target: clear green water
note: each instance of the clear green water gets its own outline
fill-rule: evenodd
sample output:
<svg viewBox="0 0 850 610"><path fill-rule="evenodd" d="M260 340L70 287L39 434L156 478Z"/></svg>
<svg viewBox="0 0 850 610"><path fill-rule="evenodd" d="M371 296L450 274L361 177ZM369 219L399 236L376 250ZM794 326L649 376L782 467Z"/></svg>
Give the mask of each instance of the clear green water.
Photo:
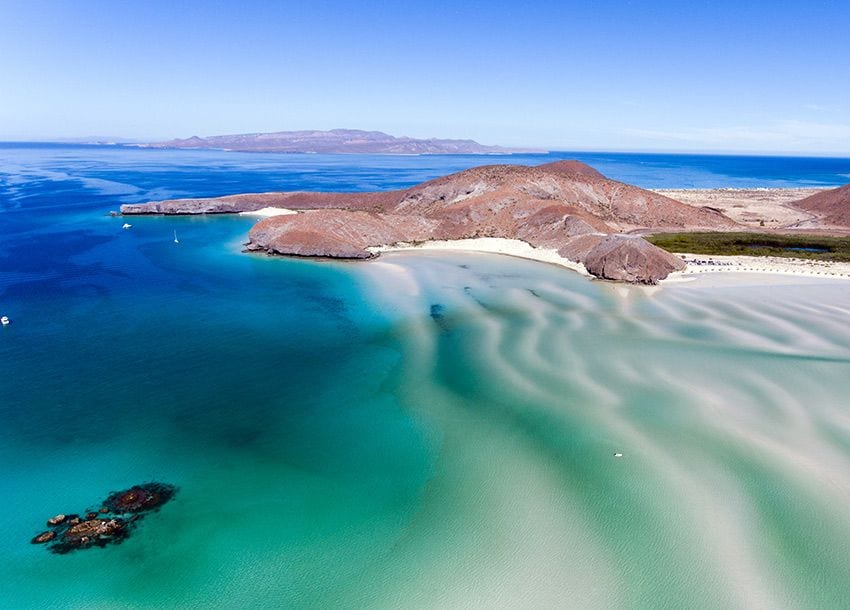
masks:
<svg viewBox="0 0 850 610"><path fill-rule="evenodd" d="M445 606L465 605L470 598L484 606L665 607L842 607L850 596L850 522L846 510L850 487L850 421L846 399L850 384L850 285L778 282L768 286L678 285L653 293L587 281L557 269L507 258L468 257L394 256L368 270L382 283L390 271L409 280L392 284L384 291L397 307L409 339L403 401L436 422L442 438L437 475L426 491L426 506L437 516L408 549L419 559L423 546L435 553L412 581L421 601L437 599ZM441 305L438 320L425 318L428 303ZM405 604L411 589L403 587L395 600Z"/></svg>
<svg viewBox="0 0 850 610"><path fill-rule="evenodd" d="M390 255L370 264L338 264L266 259L238 253L249 218L134 219L132 231L105 215L121 186L202 183L203 171L182 166L172 157L139 171L123 155L101 168L87 150L38 159L0 176L0 312L14 319L0 334L0 558L0 608L315 607L838 608L850 600L850 284L803 280L758 286L707 278L654 292L593 282L559 268L505 257L463 254ZM124 544L60 556L28 543L50 515L93 507L110 492L151 479L179 486L177 498L143 522ZM70 170L118 183L85 182L56 175Z"/></svg>

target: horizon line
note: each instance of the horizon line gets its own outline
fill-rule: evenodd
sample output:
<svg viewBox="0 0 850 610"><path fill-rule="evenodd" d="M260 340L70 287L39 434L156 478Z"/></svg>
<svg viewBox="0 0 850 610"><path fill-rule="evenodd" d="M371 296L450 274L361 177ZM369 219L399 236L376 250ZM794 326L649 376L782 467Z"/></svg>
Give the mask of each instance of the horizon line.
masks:
<svg viewBox="0 0 850 610"><path fill-rule="evenodd" d="M530 155L541 155L559 153L600 154L636 154L722 156L766 157L802 157L850 159L850 151L820 151L766 150L752 149L736 150L732 149L632 148L617 149L594 147L562 147L487 144L483 146L495 146L508 149L515 148L529 148L529 152L510 153L506 152L503 156ZM102 137L31 138L0 138L0 144L43 144L97 146L119 146L140 148L140 145L148 144L159 140L136 139L121 137ZM370 154L388 156L499 156L499 153L421 153L410 155L402 155L395 153L321 153L325 154ZM265 154L280 155L309 153L233 151L219 148L173 148L159 148L159 150L204 150L253 154ZM436 139L471 139L469 138L432 138ZM328 130L295 130L299 131L330 131ZM277 133L275 132L255 132L259 133ZM429 138L413 138L425 140Z"/></svg>

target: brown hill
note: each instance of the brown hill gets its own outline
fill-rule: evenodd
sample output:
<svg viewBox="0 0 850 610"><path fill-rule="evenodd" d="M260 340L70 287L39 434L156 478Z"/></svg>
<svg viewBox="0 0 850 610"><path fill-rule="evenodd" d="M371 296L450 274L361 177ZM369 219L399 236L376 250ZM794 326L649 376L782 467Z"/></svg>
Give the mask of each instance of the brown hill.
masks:
<svg viewBox="0 0 850 610"><path fill-rule="evenodd" d="M801 209L818 215L822 224L846 228L850 228L850 183L838 188L821 192L798 201L793 204Z"/></svg>
<svg viewBox="0 0 850 610"><path fill-rule="evenodd" d="M400 192L402 196L392 210L397 213L414 213L442 217L465 229L475 224L483 231L488 226L500 225L513 230L532 213L555 205L567 214L579 217L600 230L608 232L633 230L643 228L723 228L736 226L734 222L715 210L689 206L650 191L608 179L594 169L575 160L532 167L513 165L481 166L430 181Z"/></svg>
<svg viewBox="0 0 850 610"><path fill-rule="evenodd" d="M737 225L715 209L693 207L637 187L610 180L592 168L576 161L563 161L535 167L512 165L481 166L433 180L404 190L376 193L269 193L231 196L211 199L190 199L121 206L124 214L176 214L225 213L275 207L305 210L299 214L268 218L256 224L249 234L248 249L283 255L372 258L369 248L399 242L494 237L523 240L536 247L556 249L565 257L584 263L599 277L635 282L654 283L682 265L680 260L637 237L605 235L643 229L730 229Z"/></svg>

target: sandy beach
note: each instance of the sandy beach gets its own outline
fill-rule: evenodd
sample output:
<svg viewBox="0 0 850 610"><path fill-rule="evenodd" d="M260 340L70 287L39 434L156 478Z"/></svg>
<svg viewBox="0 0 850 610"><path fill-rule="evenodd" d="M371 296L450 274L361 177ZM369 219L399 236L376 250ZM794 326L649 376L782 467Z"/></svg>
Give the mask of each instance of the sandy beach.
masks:
<svg viewBox="0 0 850 610"><path fill-rule="evenodd" d="M850 279L850 263L776 257L720 256L677 253L687 263L687 268L683 271L673 273L661 283L679 281L698 274L719 273L754 273L791 275L840 279Z"/></svg>
<svg viewBox="0 0 850 610"><path fill-rule="evenodd" d="M815 260L774 257L719 256L678 253L688 266L685 270L672 273L662 284L686 281L705 274L718 273L730 274L735 273L783 275L850 280L850 263L830 262ZM533 260L565 267L586 276L590 275L582 264L560 257L556 250L535 248L524 241L499 238L478 238L452 241L428 241L420 243L402 243L369 249L375 253L417 251L459 251L498 254Z"/></svg>
<svg viewBox="0 0 850 610"><path fill-rule="evenodd" d="M548 249L536 248L521 240L500 238L476 238L460 240L439 240L416 243L407 243L403 242L369 249L373 253L408 251L461 251L500 254L533 260L566 267L583 275L590 275L582 264L561 257L555 249Z"/></svg>
<svg viewBox="0 0 850 610"><path fill-rule="evenodd" d="M290 215L299 213L298 211L285 208L273 207L267 207L254 211L239 212L239 216L251 216L265 218L277 216Z"/></svg>

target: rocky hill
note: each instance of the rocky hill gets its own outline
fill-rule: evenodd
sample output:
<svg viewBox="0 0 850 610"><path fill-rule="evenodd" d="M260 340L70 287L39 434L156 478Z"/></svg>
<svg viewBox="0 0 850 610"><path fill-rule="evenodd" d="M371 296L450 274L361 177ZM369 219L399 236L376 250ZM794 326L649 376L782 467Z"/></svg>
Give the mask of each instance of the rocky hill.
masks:
<svg viewBox="0 0 850 610"><path fill-rule="evenodd" d="M798 201L794 205L802 210L816 214L823 225L846 228L850 228L850 184L835 189L823 191Z"/></svg>
<svg viewBox="0 0 850 610"><path fill-rule="evenodd" d="M336 129L328 131L292 131L200 137L193 137L143 145L151 148L220 149L242 152L301 153L320 153L335 154L339 153L386 154L504 154L520 152L543 152L530 149L515 149L483 145L471 140L435 139L419 139L407 137L395 137L379 131L368 131L344 129Z"/></svg>
<svg viewBox="0 0 850 610"><path fill-rule="evenodd" d="M714 209L689 206L650 191L608 179L592 168L577 161L562 161L534 167L510 165L482 166L443 177L404 190L375 193L268 193L207 199L190 199L121 206L123 214L177 214L226 213L276 207L299 210L303 213L267 218L252 227L246 249L282 255L369 258L374 255L370 248L402 242L493 237L523 240L535 247L557 250L561 256L584 264L597 277L652 284L683 265L680 259L629 233L640 230L705 230L734 228L737 224Z"/></svg>

